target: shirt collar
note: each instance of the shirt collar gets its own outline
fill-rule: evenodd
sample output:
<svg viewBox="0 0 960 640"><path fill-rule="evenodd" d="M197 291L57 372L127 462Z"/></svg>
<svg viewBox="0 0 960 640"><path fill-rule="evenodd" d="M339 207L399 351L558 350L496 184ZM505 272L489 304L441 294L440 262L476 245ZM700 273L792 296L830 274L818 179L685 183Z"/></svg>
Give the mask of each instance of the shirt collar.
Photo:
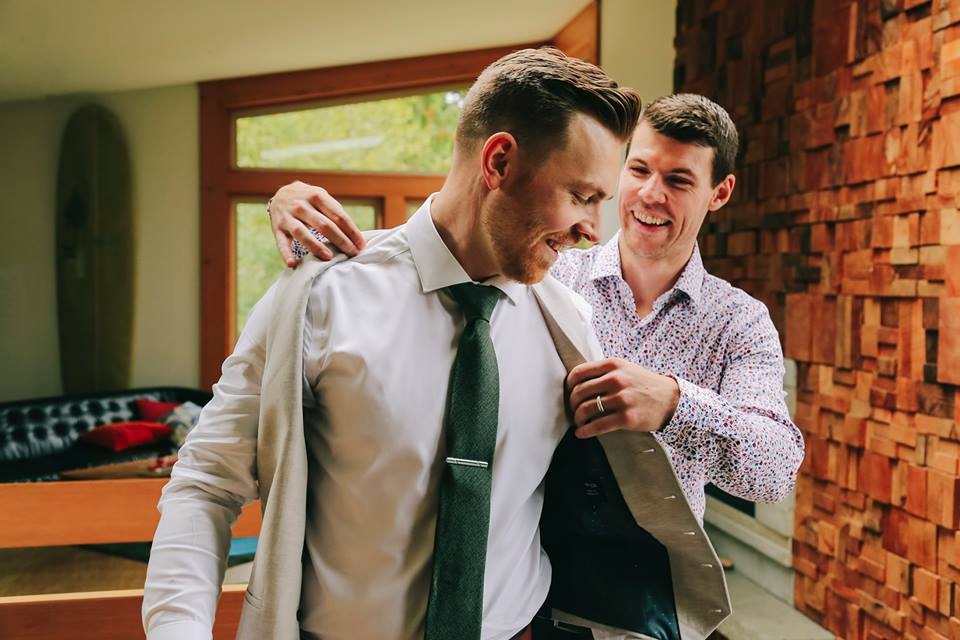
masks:
<svg viewBox="0 0 960 640"><path fill-rule="evenodd" d="M434 196L430 195L417 212L411 216L406 225L406 231L413 261L419 276L423 293L430 293L453 285L473 281L444 243L431 217L430 206ZM510 280L502 275L484 280L481 284L493 286L501 290L513 304L517 303L526 285Z"/></svg>
<svg viewBox="0 0 960 640"><path fill-rule="evenodd" d="M706 273L699 250L699 245L695 244L692 254L676 283L666 295L664 299L668 299L676 291L681 291L688 296L694 304L699 304L701 297L703 281ZM623 280L622 267L619 245L619 230L600 250L592 266L590 275L591 281L609 277L615 277Z"/></svg>
<svg viewBox="0 0 960 640"><path fill-rule="evenodd" d="M602 278L611 277L622 278L622 272L619 248L619 240L620 232L618 231L615 235L602 246L595 261L592 266L590 276L591 280L597 280Z"/></svg>
<svg viewBox="0 0 960 640"><path fill-rule="evenodd" d="M673 289L684 291L695 305L700 304L703 283L706 273L699 250L698 244L695 244L692 254Z"/></svg>

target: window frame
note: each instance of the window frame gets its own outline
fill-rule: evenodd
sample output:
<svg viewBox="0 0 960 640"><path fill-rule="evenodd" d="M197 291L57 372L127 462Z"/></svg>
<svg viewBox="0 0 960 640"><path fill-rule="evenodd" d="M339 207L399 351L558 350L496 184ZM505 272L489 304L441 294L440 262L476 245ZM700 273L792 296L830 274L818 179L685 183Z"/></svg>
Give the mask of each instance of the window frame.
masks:
<svg viewBox="0 0 960 640"><path fill-rule="evenodd" d="M486 66L510 52L522 48L552 45L591 62L598 63L599 21L598 1L592 1L550 40L475 50L212 81L199 83L200 137L200 386L207 389L219 378L221 364L233 348L235 328L235 290L234 275L236 268L234 201L268 199L281 186L299 179L321 185L337 198L380 199L383 227L389 228L407 221L407 200L423 199L440 188L445 177L441 174L326 171L292 169L244 168L235 167L235 117L257 110L295 109L326 102L374 99L386 95L407 94L472 83Z"/></svg>

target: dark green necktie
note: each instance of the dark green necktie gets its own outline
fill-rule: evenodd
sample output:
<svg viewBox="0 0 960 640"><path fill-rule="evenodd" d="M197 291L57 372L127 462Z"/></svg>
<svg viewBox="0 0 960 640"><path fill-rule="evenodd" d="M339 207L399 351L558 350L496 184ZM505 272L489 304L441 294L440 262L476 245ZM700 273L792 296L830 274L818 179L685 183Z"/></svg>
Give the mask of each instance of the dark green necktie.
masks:
<svg viewBox="0 0 960 640"><path fill-rule="evenodd" d="M465 313L466 324L460 339L449 382L445 429L446 433L447 457L441 480L431 585L426 617L425 640L479 640L481 632L485 560L490 510L490 489L498 423L499 379L496 357L490 334L490 318L499 298L499 289L465 282L451 287L449 291Z"/></svg>

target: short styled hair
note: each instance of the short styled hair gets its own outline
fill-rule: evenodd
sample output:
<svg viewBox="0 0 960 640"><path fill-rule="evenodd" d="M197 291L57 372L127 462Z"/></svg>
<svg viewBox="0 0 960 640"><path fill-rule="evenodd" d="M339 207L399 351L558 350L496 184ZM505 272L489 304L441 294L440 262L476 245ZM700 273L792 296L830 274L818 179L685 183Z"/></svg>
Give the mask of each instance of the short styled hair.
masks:
<svg viewBox="0 0 960 640"><path fill-rule="evenodd" d="M544 47L536 49L523 49L504 56L486 68L467 93L456 132L457 145L470 148L499 131L506 131L515 137L518 143L538 158L548 151L565 148L568 124L573 114L582 113L595 119L622 141L629 140L638 121L641 107L640 97L632 89L620 87L597 66L564 54L556 48Z"/></svg>
<svg viewBox="0 0 960 640"><path fill-rule="evenodd" d="M712 180L714 187L734 171L739 145L739 137L736 127L727 111L722 107L704 96L695 94L675 94L658 98L649 104L641 113L640 121L648 123L656 132L684 143L691 143L714 149Z"/></svg>

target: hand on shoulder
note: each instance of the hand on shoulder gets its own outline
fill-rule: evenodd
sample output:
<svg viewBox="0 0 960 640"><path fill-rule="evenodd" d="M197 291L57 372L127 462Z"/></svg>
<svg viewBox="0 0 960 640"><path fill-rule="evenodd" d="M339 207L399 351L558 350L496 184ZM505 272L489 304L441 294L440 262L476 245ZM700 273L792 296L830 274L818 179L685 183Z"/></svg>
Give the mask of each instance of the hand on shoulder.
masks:
<svg viewBox="0 0 960 640"><path fill-rule="evenodd" d="M315 230L341 251L353 257L364 247L364 240L358 228L340 204L323 188L296 181L280 188L270 200L267 207L277 248L287 267L295 268L299 260L293 249L293 244L296 240L308 251L321 260L330 260L334 252L310 231Z"/></svg>

